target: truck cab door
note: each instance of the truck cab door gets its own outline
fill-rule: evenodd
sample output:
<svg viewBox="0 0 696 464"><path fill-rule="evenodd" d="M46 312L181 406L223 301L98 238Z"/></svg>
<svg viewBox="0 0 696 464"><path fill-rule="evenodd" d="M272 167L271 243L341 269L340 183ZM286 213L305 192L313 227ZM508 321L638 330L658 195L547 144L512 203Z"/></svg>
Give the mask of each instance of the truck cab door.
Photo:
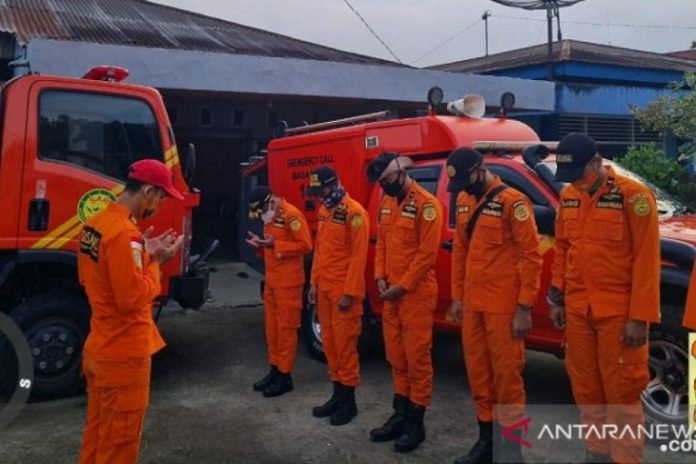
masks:
<svg viewBox="0 0 696 464"><path fill-rule="evenodd" d="M27 125L24 150L24 170L19 226L19 249L39 251L76 251L78 235L84 222L101 210L121 193L131 162L144 158L158 159L171 165L174 155L165 149L167 137L166 127L159 123L163 116L158 113L161 109L151 92L93 81L68 82L47 78L33 83L29 91ZM178 230L181 224L173 225L174 202L164 202L155 222L157 229L173 226Z"/></svg>

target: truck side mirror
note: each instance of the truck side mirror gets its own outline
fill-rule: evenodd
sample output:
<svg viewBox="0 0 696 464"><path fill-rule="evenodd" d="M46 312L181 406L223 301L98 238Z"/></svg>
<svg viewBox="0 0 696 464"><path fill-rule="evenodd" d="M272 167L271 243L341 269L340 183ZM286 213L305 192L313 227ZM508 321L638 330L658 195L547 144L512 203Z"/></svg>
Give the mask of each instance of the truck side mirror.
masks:
<svg viewBox="0 0 696 464"><path fill-rule="evenodd" d="M196 152L194 143L189 143L187 152L184 161L183 166L183 174L186 181L189 186L191 186L195 176L196 168Z"/></svg>
<svg viewBox="0 0 696 464"><path fill-rule="evenodd" d="M540 205L532 205L539 234L553 236L555 235L555 223L556 211L551 207Z"/></svg>

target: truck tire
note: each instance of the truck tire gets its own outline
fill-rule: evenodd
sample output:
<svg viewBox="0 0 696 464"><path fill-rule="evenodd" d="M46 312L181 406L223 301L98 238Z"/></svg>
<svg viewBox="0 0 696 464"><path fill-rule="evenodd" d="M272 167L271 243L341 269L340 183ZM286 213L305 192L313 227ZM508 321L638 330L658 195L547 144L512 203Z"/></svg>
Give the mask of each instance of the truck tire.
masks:
<svg viewBox="0 0 696 464"><path fill-rule="evenodd" d="M682 325L683 307L675 305L666 304L662 306L662 323L651 326L650 333L649 361L650 379L648 386L642 393L645 417L648 422L673 424L686 423L688 415L688 332Z"/></svg>
<svg viewBox="0 0 696 464"><path fill-rule="evenodd" d="M318 317L316 306L308 303L305 292L301 332L304 343L311 357L319 361L326 363L326 359L323 348L321 337L321 328ZM381 325L376 322L365 304L362 325L362 330L358 340L358 350L361 358L370 354L379 343L381 339Z"/></svg>
<svg viewBox="0 0 696 464"><path fill-rule="evenodd" d="M34 367L34 381L30 398L37 400L60 398L73 395L79 392L83 386L80 373L82 350L89 328L90 307L84 296L75 293L63 292L52 292L28 298L11 310L9 315L24 333L33 355ZM3 345L0 349L0 365L5 365L6 360L16 370L15 353ZM17 375L11 371L6 378L12 379Z"/></svg>
<svg viewBox="0 0 696 464"><path fill-rule="evenodd" d="M302 328L301 326L302 335L305 345L311 357L319 361L326 363L326 359L323 348L321 337L321 329L318 318L318 312L315 304L310 304L307 300L305 291L303 314L302 315Z"/></svg>

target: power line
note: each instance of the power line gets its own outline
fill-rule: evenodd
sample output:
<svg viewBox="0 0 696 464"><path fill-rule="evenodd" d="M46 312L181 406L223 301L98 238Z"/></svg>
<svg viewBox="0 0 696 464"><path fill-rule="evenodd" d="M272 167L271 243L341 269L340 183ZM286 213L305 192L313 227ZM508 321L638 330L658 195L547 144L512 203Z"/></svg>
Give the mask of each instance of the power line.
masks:
<svg viewBox="0 0 696 464"><path fill-rule="evenodd" d="M612 26L615 27L638 28L655 29L673 29L696 30L696 26L684 26L662 25L646 25L614 23L600 23L596 22L574 21L562 20L563 24L569 24L584 25L604 27ZM498 18L520 20L539 22L546 22L546 19L510 16L496 14L495 17Z"/></svg>
<svg viewBox="0 0 696 464"><path fill-rule="evenodd" d="M469 30L483 20L479 18L476 21L447 39L432 49L419 57L409 64L414 64L438 50L452 41Z"/></svg>
<svg viewBox="0 0 696 464"><path fill-rule="evenodd" d="M392 56L397 62L402 63L402 62L396 55L392 50L372 28L359 12L354 8L348 0L344 0L345 3L354 13L361 21L372 35L379 41Z"/></svg>

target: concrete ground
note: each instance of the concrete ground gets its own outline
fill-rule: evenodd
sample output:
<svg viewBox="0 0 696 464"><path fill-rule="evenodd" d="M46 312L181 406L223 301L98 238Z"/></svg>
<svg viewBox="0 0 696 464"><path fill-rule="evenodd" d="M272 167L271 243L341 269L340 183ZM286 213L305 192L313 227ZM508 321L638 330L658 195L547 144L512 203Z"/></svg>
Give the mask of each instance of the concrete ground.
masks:
<svg viewBox="0 0 696 464"><path fill-rule="evenodd" d="M468 391L458 336L436 335L433 353L435 379L433 403L426 413L427 440L420 449L407 455L393 453L391 443L373 444L368 439L369 430L385 421L390 413L391 388L390 373L380 345L362 359L362 384L357 393L359 416L347 426L335 427L311 416L311 408L327 399L330 389L325 365L311 359L303 348L299 351L294 374L295 391L275 399L267 399L252 391L251 384L267 372L259 289L260 276L241 265L220 265L212 278L213 300L199 311L166 310L160 321L160 329L169 346L154 358L151 405L147 418L141 455L141 463L371 463L449 463L475 441L477 430L474 408ZM86 404L85 396L50 402L30 404L10 427L0 431L0 464L77 463ZM562 361L550 355L529 352L525 376L530 403L566 403L572 400ZM552 450L532 449L526 455L537 462L558 462Z"/></svg>

